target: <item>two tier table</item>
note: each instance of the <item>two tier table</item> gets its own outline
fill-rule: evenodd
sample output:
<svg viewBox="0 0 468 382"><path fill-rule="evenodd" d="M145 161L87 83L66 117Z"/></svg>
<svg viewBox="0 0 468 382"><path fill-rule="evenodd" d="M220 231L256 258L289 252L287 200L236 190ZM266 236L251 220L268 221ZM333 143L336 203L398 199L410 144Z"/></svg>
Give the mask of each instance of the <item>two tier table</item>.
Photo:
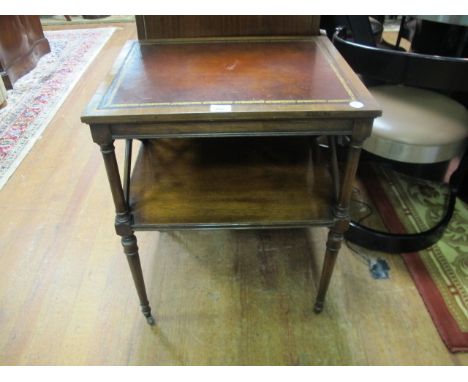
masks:
<svg viewBox="0 0 468 382"><path fill-rule="evenodd" d="M122 241L144 314L150 324L154 323L147 296L134 232L139 230L240 229L285 228L319 226L330 226L324 263L314 309L321 312L338 251L349 223L348 207L363 140L370 135L373 119L382 113L367 90L325 36L297 37L259 37L176 39L128 41L112 70L83 113L81 120L90 125L93 140L101 149L116 210L115 228ZM350 144L343 172L338 169L335 140L340 136ZM115 139L126 139L125 161L121 179L114 149ZM330 156L320 155L317 137L328 142ZM141 140L140 149L132 167L132 143L135 138Z"/></svg>

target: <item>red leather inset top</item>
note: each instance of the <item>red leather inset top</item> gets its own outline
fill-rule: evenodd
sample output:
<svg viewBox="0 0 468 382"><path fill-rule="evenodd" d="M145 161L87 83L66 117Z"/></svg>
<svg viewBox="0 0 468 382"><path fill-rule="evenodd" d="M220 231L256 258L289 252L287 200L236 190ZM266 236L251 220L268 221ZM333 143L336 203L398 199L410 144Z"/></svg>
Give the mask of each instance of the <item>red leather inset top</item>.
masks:
<svg viewBox="0 0 468 382"><path fill-rule="evenodd" d="M105 97L105 104L110 107L145 106L156 106L160 103L190 104L204 102L227 102L238 103L282 101L346 101L352 98L324 53L314 41L237 42L197 43L136 43L131 50L120 73L116 77Z"/></svg>

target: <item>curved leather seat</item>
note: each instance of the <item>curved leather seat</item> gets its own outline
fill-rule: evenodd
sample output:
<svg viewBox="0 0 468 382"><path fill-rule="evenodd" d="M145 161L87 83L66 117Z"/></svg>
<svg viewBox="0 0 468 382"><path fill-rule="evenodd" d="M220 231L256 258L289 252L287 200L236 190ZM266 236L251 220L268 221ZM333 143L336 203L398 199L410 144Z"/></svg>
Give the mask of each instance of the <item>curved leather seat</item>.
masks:
<svg viewBox="0 0 468 382"><path fill-rule="evenodd" d="M371 136L365 141L363 148L373 154L397 161L411 163L433 163L445 161L463 153L468 135L468 112L463 105L442 94L422 89L404 86L387 85L368 88L383 109L383 115L375 120Z"/></svg>
<svg viewBox="0 0 468 382"><path fill-rule="evenodd" d="M375 82L393 84L369 89L383 110L383 116L375 120L372 134L363 145L366 150L378 156L402 163L401 168L411 169L422 175L424 168L429 171L434 170L438 179L447 169L446 162L456 156L462 154L468 132L468 113L464 106L434 91L450 93L461 92L465 94L468 90L468 59L438 56L399 51L355 43L347 39L346 29L340 27L334 35L333 42L350 66L370 84ZM382 250L393 253L410 253L420 251L435 243L440 239L452 216L459 188L468 164L468 152L464 152L460 165L450 178L450 195L446 209L441 220L431 228L415 234L391 234L387 232L375 230L352 221L345 237L352 242L373 250Z"/></svg>

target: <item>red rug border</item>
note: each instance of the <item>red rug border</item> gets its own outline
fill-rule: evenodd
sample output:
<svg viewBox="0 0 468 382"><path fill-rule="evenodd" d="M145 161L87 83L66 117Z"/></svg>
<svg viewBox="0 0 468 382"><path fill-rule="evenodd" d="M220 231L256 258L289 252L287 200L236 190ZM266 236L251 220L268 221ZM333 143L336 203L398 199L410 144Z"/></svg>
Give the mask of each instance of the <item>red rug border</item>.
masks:
<svg viewBox="0 0 468 382"><path fill-rule="evenodd" d="M417 288L443 341L451 352L459 352L468 351L468 333L461 331L457 323L451 314L440 292L431 277L420 256L419 252L401 254ZM390 232L399 233L405 233L406 231L388 197L381 185L373 169L369 166L366 170L366 176L361 179L367 190L373 190L367 193L376 207L381 217L385 217L384 222Z"/></svg>

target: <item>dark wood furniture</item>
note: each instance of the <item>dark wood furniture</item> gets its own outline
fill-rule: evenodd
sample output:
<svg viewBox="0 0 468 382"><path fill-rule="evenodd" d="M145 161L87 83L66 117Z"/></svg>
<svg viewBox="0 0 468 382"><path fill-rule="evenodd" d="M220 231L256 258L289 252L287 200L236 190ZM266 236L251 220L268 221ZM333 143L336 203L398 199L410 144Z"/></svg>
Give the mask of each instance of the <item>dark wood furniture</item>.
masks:
<svg viewBox="0 0 468 382"><path fill-rule="evenodd" d="M279 15L261 16L242 15L210 16L172 16L140 15L136 17L138 37L140 40L166 38L188 38L211 37L258 36L291 35L319 35L320 16L309 15L297 16L283 16Z"/></svg>
<svg viewBox="0 0 468 382"><path fill-rule="evenodd" d="M82 121L90 125L93 141L99 145L103 156L117 213L115 224L117 234L121 236L144 314L150 323L154 323L146 294L134 231L144 230L221 229L249 229L307 227L317 225L330 227L324 265L315 306L315 312L321 312L336 257L349 222L348 205L363 140L370 134L373 120L381 112L367 90L325 36L282 37L255 37L172 39L127 42L115 66L82 115ZM344 174L341 182L335 154L331 159L331 166L321 162L314 138L327 135L333 148L337 136L349 136L351 142ZM127 143L122 185L113 145L114 139L125 139ZM139 139L143 141L131 175L132 139Z"/></svg>
<svg viewBox="0 0 468 382"><path fill-rule="evenodd" d="M41 57L50 52L49 41L45 38L40 21L39 16L6 16L4 15L0 17L0 74L7 89L11 89L16 81L34 68Z"/></svg>

